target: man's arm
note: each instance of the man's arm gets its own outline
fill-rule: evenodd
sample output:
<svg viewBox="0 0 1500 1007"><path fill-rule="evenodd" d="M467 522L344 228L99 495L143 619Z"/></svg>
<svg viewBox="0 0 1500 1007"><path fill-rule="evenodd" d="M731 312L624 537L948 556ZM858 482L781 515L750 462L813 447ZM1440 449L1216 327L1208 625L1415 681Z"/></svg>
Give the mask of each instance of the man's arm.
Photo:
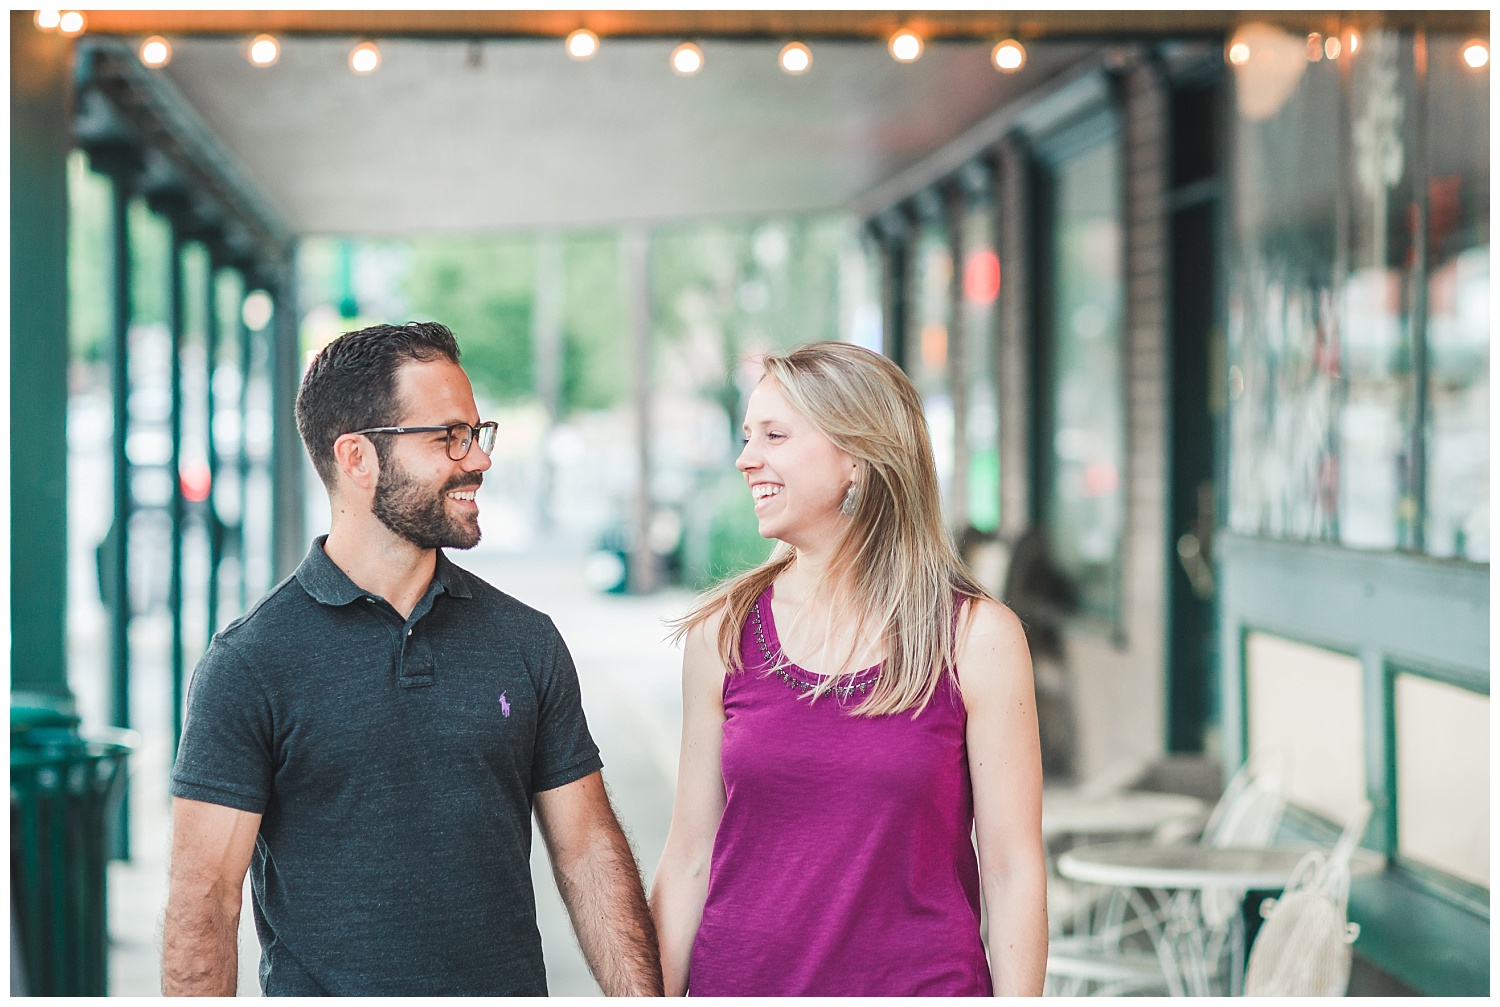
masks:
<svg viewBox="0 0 1500 1007"><path fill-rule="evenodd" d="M995 995L1040 996L1043 992L1048 942L1045 863L1041 829L1041 761L1031 664L1023 629L1014 614L1000 604L984 600L974 605L958 656L958 671L968 718L966 735L982 886L989 919L988 945Z"/></svg>
<svg viewBox="0 0 1500 1007"><path fill-rule="evenodd" d="M243 886L262 816L196 800L173 798L173 835L169 876L169 889L163 937L162 993L166 995L233 996L236 992L238 968L237 941Z"/></svg>
<svg viewBox="0 0 1500 1007"><path fill-rule="evenodd" d="M536 794L535 813L549 852L557 885L592 973L606 995L662 996L662 982L655 930L650 917L636 861L612 809L599 771L568 784Z"/></svg>

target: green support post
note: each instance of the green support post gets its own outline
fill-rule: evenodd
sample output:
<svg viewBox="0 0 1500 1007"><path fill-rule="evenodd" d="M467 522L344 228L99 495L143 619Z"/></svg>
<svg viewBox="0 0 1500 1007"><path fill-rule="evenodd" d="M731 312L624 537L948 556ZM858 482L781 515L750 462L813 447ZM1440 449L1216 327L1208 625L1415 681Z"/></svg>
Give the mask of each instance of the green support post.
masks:
<svg viewBox="0 0 1500 1007"><path fill-rule="evenodd" d="M129 530L132 513L131 475L127 447L129 428L129 331L132 314L129 216L130 188L123 172L112 174L111 214L112 272L111 385L113 423L112 440L113 476L112 487L114 519L107 547L107 568L111 670L111 723L121 729L131 726L130 695L130 652L129 629L132 613L129 572ZM112 855L120 860L130 857L128 774L121 784L125 792L112 843Z"/></svg>
<svg viewBox="0 0 1500 1007"><path fill-rule="evenodd" d="M185 505L181 476L182 420L182 356L185 322L183 251L185 246L179 222L173 219L171 226L169 281L169 320L172 346L170 375L171 407L170 421L172 494L170 507L171 523L171 553L169 603L171 611L172 754L175 759L182 726L184 639L182 570Z"/></svg>
<svg viewBox="0 0 1500 1007"><path fill-rule="evenodd" d="M294 572L307 548L303 528L304 507L302 446L295 426L294 405L301 374L301 366L293 265L288 261L278 264L275 288L271 291L275 306L271 332L270 360L272 392L272 491L273 497L272 520L273 580L278 580Z"/></svg>
<svg viewBox="0 0 1500 1007"><path fill-rule="evenodd" d="M217 265L211 248L206 273L204 329L205 351L206 454L209 473L209 491L203 511L209 547L209 576L207 588L207 643L217 630L220 599L219 571L222 560L222 528L215 505L219 466L214 434L214 422L216 403L214 391L214 376L219 344L217 292Z"/></svg>
<svg viewBox="0 0 1500 1007"><path fill-rule="evenodd" d="M243 303L250 286L247 274L241 270L240 309L236 314L236 330L238 334L239 368L240 381L238 406L240 419L237 458L239 504L237 525L235 533L239 566L238 609L242 614L249 606L249 583L244 529L249 503L249 489L250 462L246 438L249 409L249 388L251 380L252 356L251 332L244 318Z"/></svg>
<svg viewBox="0 0 1500 1007"><path fill-rule="evenodd" d="M71 43L67 38L35 29L30 10L10 13L10 286L10 501L10 664L12 689L46 694L67 701L70 697L66 661L67 552L66 485L68 382L68 288L67 267L68 203L65 165L72 145L69 119Z"/></svg>

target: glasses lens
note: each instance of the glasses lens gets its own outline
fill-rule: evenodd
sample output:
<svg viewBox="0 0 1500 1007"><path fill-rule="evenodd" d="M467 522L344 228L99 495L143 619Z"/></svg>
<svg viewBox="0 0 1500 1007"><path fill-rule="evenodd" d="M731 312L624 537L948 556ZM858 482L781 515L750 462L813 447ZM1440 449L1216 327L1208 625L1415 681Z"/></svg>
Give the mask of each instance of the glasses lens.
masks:
<svg viewBox="0 0 1500 1007"><path fill-rule="evenodd" d="M491 454L496 441L497 431L497 424L492 421L481 425L478 431L478 442L480 450L487 456Z"/></svg>
<svg viewBox="0 0 1500 1007"><path fill-rule="evenodd" d="M473 439L474 428L466 424L455 424L449 428L448 439L448 452L451 459L456 460L462 460L467 454Z"/></svg>

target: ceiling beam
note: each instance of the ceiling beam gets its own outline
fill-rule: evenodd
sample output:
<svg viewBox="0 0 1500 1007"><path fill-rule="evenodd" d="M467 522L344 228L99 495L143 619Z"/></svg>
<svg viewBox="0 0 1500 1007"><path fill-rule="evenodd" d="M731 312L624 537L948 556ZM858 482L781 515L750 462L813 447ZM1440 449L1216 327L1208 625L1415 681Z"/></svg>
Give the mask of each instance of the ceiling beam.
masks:
<svg viewBox="0 0 1500 1007"><path fill-rule="evenodd" d="M1252 20L1270 22L1291 30L1329 32L1345 27L1425 28L1429 30L1489 33L1489 11L1484 10L1402 11L1047 10L1029 11L758 11L358 10L87 10L89 33L120 35L247 35L263 32L315 35L401 37L560 37L585 26L606 37L675 38L885 38L899 27L908 26L930 39L996 39L1009 35L1022 38L1223 35Z"/></svg>

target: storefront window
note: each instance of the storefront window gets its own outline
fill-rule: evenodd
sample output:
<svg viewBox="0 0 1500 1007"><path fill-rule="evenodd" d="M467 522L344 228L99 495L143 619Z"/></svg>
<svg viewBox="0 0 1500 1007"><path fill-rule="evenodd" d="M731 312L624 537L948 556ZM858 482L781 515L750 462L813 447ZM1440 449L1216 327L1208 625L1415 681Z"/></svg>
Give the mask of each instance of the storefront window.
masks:
<svg viewBox="0 0 1500 1007"><path fill-rule="evenodd" d="M962 374L966 383L965 430L968 457L967 490L967 523L981 532L995 532L999 523L1000 476L999 455L999 428L994 351L995 312L1002 277L996 249L993 199L988 193L971 202L963 218L964 237L963 298L965 342Z"/></svg>
<svg viewBox="0 0 1500 1007"><path fill-rule="evenodd" d="M1462 36L1430 36L1427 54L1428 235L1427 324L1428 407L1427 413L1425 547L1432 554L1485 562L1489 561L1488 466L1489 324L1489 68L1472 69L1461 60Z"/></svg>
<svg viewBox="0 0 1500 1007"><path fill-rule="evenodd" d="M1488 183L1488 73L1462 62L1463 38L1373 30L1363 34L1357 55L1313 60L1288 35L1282 53L1237 67L1229 311L1230 526L1238 532L1292 539L1326 539L1353 547L1416 550L1479 561L1488 561ZM1419 240L1425 202L1426 256ZM1426 100L1419 99L1425 67Z"/></svg>
<svg viewBox="0 0 1500 1007"><path fill-rule="evenodd" d="M1044 324L1050 335L1048 404L1044 419L1043 512L1059 566L1075 581L1083 610L1113 619L1117 613L1120 543L1123 526L1124 415L1121 340L1123 307L1120 157L1115 137L1110 136L1053 164L1049 177L1051 231Z"/></svg>
<svg viewBox="0 0 1500 1007"><path fill-rule="evenodd" d="M1343 396L1337 420L1337 483L1339 540L1350 547L1414 548L1418 508L1412 459L1415 411L1412 327L1412 267L1415 259L1413 178L1421 169L1412 162L1415 85L1411 36L1385 31L1369 31L1349 68L1348 118L1351 140L1348 163L1348 272L1342 286L1339 323Z"/></svg>
<svg viewBox="0 0 1500 1007"><path fill-rule="evenodd" d="M1301 55L1293 88L1276 92L1255 76L1268 71L1253 61L1237 74L1232 143L1234 181L1228 306L1230 526L1240 532L1301 539L1336 538L1338 487L1336 409L1340 363L1332 284L1337 253L1339 86L1337 66L1327 61L1309 63Z"/></svg>
<svg viewBox="0 0 1500 1007"><path fill-rule="evenodd" d="M955 457L954 444L954 412L949 375L949 334L951 310L950 284L953 266L948 234L934 216L920 227L913 251L907 359L903 363L922 399L931 437L946 518L952 518L952 494Z"/></svg>

